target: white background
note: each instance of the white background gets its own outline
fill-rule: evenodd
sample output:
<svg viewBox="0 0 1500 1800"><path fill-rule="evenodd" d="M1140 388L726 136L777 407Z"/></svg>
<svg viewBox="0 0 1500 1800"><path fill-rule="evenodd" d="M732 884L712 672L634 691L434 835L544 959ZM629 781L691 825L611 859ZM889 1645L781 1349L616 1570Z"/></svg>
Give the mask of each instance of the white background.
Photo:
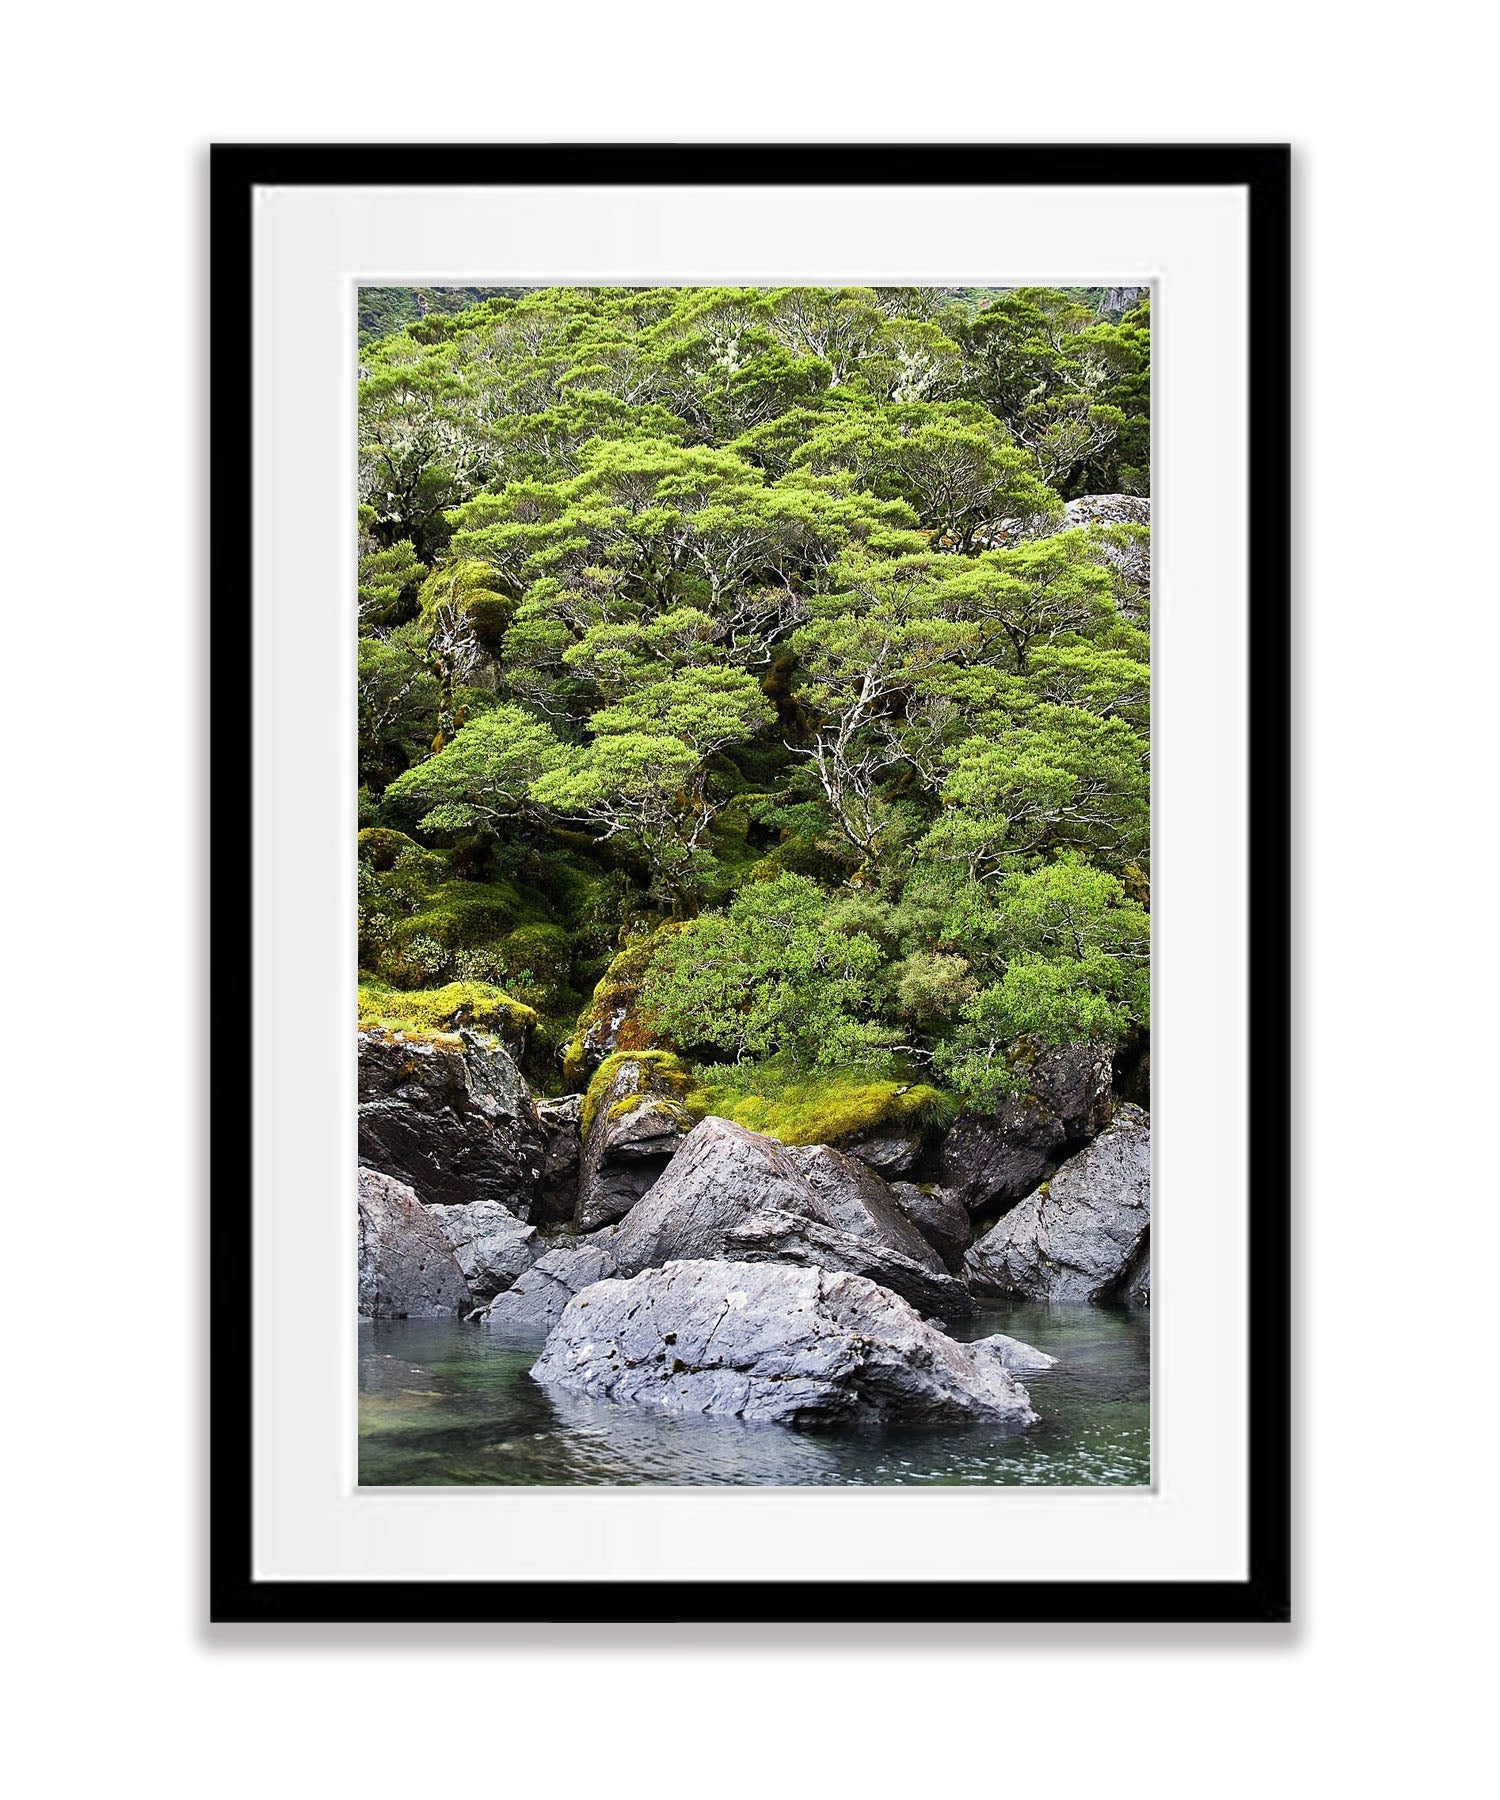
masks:
<svg viewBox="0 0 1500 1800"><path fill-rule="evenodd" d="M255 1136L255 1572L270 1577L884 1579L1244 1579L1246 1305L1245 892L1246 417L1245 196L1243 189L804 189L258 190L255 254ZM965 281L1153 279L1154 754L1153 811L1153 1281L1161 1303L1153 1309L1152 1490L1050 1489L355 1489L353 1289L354 1071L354 798L354 273L506 284L542 273L617 281L952 280L961 254Z"/></svg>
<svg viewBox="0 0 1500 1800"><path fill-rule="evenodd" d="M543 1783L553 1792L902 1793L975 1783L1002 1793L1165 1795L1455 1792L1479 1775L1493 1591L1494 1043L1494 562L1489 428L1495 412L1488 70L1471 9L1435 3L1399 27L1306 0L1229 13L1192 4L875 13L791 4L533 10L267 4L253 12L149 5L28 11L9 34L5 419L8 697L6 1423L10 1750L27 1792L255 1795ZM1299 856L1297 1610L1290 1630L464 1630L207 1630L202 1624L202 841L205 143L212 138L643 137L1292 140L1297 147Z"/></svg>

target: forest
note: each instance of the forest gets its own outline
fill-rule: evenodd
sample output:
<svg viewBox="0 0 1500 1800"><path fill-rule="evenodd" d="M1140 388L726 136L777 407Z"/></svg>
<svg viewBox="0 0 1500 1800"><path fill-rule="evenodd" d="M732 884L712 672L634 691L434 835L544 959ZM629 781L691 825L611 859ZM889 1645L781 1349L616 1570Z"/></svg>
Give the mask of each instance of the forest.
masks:
<svg viewBox="0 0 1500 1800"><path fill-rule="evenodd" d="M789 1144L833 1143L896 1121L935 1127L1025 1092L1028 1068L1045 1046L1091 1044L1142 1067L1149 1028L1149 504L1150 428L1150 308L1145 290L655 288L464 292L461 310L362 300L359 393L358 891L361 1024L417 1035L471 1028L505 1036L537 1093L581 1092L600 1080L601 1051L648 1056L691 1118L719 1115Z"/></svg>

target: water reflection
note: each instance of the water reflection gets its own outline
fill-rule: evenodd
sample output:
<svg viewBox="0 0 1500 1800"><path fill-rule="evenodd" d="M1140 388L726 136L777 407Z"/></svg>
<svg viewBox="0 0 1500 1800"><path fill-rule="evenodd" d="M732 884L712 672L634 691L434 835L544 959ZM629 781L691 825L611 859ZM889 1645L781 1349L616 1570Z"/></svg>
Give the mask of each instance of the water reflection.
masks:
<svg viewBox="0 0 1500 1800"><path fill-rule="evenodd" d="M1023 1377L1042 1422L1024 1435L995 1431L813 1433L620 1406L541 1388L528 1376L541 1345L446 1321L384 1321L360 1326L360 1480L370 1485L795 1485L890 1484L1141 1485L1149 1483L1149 1316L1141 1312L1019 1305L988 1305L961 1336L1005 1331L1060 1357L1056 1369Z"/></svg>

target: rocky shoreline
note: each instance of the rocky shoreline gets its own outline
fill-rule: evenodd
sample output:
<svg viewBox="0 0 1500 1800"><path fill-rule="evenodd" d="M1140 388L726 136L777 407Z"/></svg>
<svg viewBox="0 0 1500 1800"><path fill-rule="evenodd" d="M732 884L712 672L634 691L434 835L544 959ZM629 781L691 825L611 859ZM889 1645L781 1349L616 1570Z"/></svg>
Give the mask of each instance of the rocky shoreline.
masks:
<svg viewBox="0 0 1500 1800"><path fill-rule="evenodd" d="M1150 1123L1147 1111L1116 1093L1110 1054L1089 1045L1042 1050L1031 1060L1026 1094L905 1145L897 1158L884 1143L868 1146L883 1170L860 1156L861 1144L790 1146L714 1115L695 1121L643 1059L615 1058L604 1096L537 1101L507 1048L477 1031L427 1037L367 1028L359 1037L359 1307L361 1318L460 1318L541 1346L532 1374L539 1383L614 1403L812 1428L985 1424L1025 1430L1039 1417L1017 1374L1048 1367L1052 1359L1008 1337L960 1343L949 1331L974 1313L974 1296L1027 1298L1059 1305L1150 1304Z"/></svg>

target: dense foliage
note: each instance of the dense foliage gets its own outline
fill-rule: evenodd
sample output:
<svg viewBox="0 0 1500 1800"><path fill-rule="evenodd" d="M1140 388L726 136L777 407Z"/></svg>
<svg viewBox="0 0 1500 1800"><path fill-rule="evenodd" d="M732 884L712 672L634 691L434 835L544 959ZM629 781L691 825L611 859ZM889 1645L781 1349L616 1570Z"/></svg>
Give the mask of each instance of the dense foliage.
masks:
<svg viewBox="0 0 1500 1800"><path fill-rule="evenodd" d="M360 946L364 1017L422 1024L534 1019L529 1072L545 1085L576 1076L578 1022L625 964L637 1037L681 1056L717 1109L813 1131L819 1092L904 1097L928 1113L1012 1091L1029 1044L1136 1041L1148 1026L1148 547L1143 526L1064 528L1063 501L1088 493L1145 493L1149 467L1149 305L1102 318L1100 290L551 290L422 315L365 347L360 387Z"/></svg>

